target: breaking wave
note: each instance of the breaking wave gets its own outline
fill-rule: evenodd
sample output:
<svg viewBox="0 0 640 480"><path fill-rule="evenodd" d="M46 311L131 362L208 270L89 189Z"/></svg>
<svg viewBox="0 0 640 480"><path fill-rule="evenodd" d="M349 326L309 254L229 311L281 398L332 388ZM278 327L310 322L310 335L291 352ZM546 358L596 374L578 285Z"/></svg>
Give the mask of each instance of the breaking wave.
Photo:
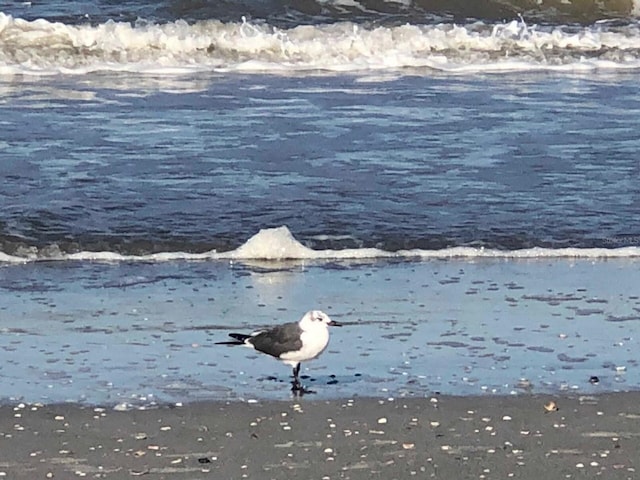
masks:
<svg viewBox="0 0 640 480"><path fill-rule="evenodd" d="M266 22L203 20L192 23L182 20L160 23L141 21L135 23L108 21L96 25L86 24L75 25L49 21L42 19L30 21L0 13L0 74L44 75L65 74L81 75L93 72L124 72L157 75L177 75L198 72L287 73L304 72L354 72L409 69L462 73L516 71L559 71L578 72L598 70L640 70L640 26L635 22L600 22L588 25L532 25L521 19L504 22L475 21L461 24L453 23L418 24L406 23L395 25L361 24L348 21L280 28Z"/></svg>

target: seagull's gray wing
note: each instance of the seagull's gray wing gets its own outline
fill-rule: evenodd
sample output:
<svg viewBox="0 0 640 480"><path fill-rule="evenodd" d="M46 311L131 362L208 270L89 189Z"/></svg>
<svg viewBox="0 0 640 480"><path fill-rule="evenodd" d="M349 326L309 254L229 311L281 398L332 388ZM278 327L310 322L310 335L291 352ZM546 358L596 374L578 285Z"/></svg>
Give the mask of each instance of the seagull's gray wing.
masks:
<svg viewBox="0 0 640 480"><path fill-rule="evenodd" d="M254 335L247 341L253 345L255 349L262 352L273 356L279 358L283 353L300 350L302 346L301 338L302 330L297 322L279 325Z"/></svg>

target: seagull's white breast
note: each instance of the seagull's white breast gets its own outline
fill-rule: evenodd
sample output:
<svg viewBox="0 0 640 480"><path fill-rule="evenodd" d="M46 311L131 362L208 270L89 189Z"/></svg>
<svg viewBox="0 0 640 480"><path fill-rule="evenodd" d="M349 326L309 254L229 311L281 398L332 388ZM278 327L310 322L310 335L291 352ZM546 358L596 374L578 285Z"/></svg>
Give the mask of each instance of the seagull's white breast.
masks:
<svg viewBox="0 0 640 480"><path fill-rule="evenodd" d="M279 358L287 363L293 364L313 359L322 353L326 348L329 342L329 332L326 324L317 324L303 331L300 338L302 343L301 349L281 354Z"/></svg>

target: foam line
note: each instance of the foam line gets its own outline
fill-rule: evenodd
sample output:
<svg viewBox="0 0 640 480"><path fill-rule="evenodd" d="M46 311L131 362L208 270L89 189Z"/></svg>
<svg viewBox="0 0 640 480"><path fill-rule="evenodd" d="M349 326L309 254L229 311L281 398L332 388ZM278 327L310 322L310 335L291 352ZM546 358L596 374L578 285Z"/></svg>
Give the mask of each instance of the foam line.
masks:
<svg viewBox="0 0 640 480"><path fill-rule="evenodd" d="M640 247L632 246L613 248L544 248L538 247L514 250L505 250L470 247L454 247L436 250L411 249L392 252L374 248L345 249L341 250L315 250L305 246L294 237L286 226L262 229L237 249L225 252L210 251L202 253L164 252L137 256L105 251L99 252L86 251L70 254L61 254L53 256L40 256L36 254L26 257L20 257L0 253L0 263L27 263L41 261L61 261L131 262L210 261L235 261L252 260L269 261L302 260L316 261L333 260L394 259L445 259L456 258L473 260L486 258L501 259L558 259L562 258L605 259L640 258Z"/></svg>

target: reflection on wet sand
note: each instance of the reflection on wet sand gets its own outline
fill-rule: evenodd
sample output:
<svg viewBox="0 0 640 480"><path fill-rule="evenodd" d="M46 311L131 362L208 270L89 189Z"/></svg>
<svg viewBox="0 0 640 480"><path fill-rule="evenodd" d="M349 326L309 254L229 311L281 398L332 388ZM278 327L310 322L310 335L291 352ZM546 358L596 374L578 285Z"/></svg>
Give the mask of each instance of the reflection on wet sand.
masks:
<svg viewBox="0 0 640 480"><path fill-rule="evenodd" d="M587 392L635 389L640 383L638 363L632 356L640 301L631 286L640 282L636 261L479 261L443 260L424 262L359 262L351 268L310 265L269 269L220 261L113 264L78 263L10 265L0 269L1 360L4 397L48 402L69 400L93 403L123 403L139 404L212 398L286 398L288 377L275 365L263 363L257 355L232 355L214 343L226 338L226 331L239 328L253 329L289 320L304 308L322 308L346 326L333 336L322 363L306 365L301 373L321 398L363 395L423 396L434 392L461 394L576 391ZM623 276L629 280L623 284L612 280Z"/></svg>

